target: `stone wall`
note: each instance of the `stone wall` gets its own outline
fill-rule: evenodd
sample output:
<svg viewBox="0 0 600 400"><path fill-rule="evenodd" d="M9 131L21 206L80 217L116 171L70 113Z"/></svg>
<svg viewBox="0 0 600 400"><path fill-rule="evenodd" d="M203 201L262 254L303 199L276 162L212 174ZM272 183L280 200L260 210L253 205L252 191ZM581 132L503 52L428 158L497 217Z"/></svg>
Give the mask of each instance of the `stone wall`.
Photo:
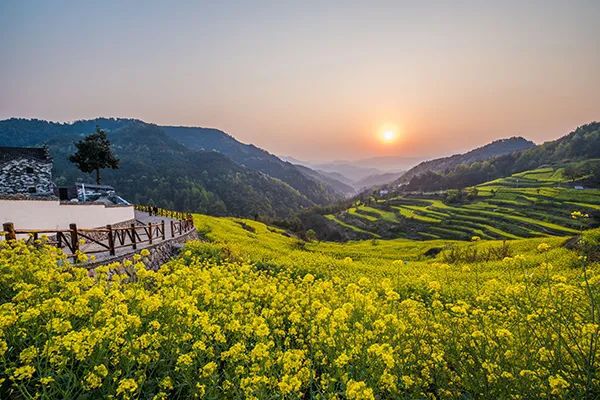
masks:
<svg viewBox="0 0 600 400"><path fill-rule="evenodd" d="M52 162L45 162L38 160L24 157L19 159L10 160L0 166L0 194L20 194L43 195L52 195L54 190L54 186L52 182Z"/></svg>

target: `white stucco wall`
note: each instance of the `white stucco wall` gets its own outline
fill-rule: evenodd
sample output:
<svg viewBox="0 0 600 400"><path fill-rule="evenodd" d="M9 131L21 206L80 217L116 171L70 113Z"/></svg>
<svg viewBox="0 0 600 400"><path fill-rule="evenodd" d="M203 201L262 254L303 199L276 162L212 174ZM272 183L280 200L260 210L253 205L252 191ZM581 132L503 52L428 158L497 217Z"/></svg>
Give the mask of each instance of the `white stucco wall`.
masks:
<svg viewBox="0 0 600 400"><path fill-rule="evenodd" d="M0 199L0 231L2 223L12 222L17 230L22 229L68 229L70 223L75 223L80 228L95 228L130 220L134 219L134 206L122 206L108 207L98 204L62 204L57 200L8 200Z"/></svg>

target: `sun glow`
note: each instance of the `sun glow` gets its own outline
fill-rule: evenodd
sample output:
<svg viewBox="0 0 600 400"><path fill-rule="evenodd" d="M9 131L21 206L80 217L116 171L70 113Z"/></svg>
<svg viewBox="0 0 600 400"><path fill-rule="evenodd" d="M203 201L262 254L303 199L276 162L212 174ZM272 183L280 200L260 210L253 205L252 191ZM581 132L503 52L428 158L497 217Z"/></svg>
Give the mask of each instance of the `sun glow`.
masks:
<svg viewBox="0 0 600 400"><path fill-rule="evenodd" d="M384 131L382 135L382 138L384 142L390 142L394 141L396 137L396 133L395 132L391 130L386 130L388 131Z"/></svg>
<svg viewBox="0 0 600 400"><path fill-rule="evenodd" d="M384 144L390 144L395 142L398 138L398 133L396 127L387 126L380 130L378 137L379 135L379 140Z"/></svg>

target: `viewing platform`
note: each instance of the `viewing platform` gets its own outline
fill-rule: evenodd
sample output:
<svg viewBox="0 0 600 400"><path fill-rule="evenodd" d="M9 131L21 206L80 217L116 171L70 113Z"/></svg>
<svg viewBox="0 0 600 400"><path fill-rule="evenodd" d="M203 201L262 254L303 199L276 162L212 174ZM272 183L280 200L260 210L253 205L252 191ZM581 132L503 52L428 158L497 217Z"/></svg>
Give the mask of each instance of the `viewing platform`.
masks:
<svg viewBox="0 0 600 400"><path fill-rule="evenodd" d="M30 244L45 243L60 248L73 263L88 268L123 260L130 257L144 249L148 249L150 253L151 267L155 269L157 262L168 258L174 247L179 246L188 240L197 237L191 214L166 210L154 207L136 206L134 220L111 224L101 228L85 229L78 228L74 223L69 224L69 229L20 229L10 222L3 223L4 240L23 240Z"/></svg>

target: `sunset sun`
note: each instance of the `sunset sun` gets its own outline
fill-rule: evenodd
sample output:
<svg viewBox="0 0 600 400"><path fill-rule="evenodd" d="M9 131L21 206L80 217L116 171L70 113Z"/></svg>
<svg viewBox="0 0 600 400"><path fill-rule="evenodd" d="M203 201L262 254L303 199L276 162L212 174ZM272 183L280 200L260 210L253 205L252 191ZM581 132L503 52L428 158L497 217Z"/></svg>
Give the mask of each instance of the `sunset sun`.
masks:
<svg viewBox="0 0 600 400"><path fill-rule="evenodd" d="M398 139L398 130L396 126L385 125L382 129L379 130L378 136L377 134L379 140L382 144L387 145L391 144L397 141Z"/></svg>
<svg viewBox="0 0 600 400"><path fill-rule="evenodd" d="M396 132L392 130L387 130L382 133L382 139L384 143L389 143L393 142L396 138Z"/></svg>

